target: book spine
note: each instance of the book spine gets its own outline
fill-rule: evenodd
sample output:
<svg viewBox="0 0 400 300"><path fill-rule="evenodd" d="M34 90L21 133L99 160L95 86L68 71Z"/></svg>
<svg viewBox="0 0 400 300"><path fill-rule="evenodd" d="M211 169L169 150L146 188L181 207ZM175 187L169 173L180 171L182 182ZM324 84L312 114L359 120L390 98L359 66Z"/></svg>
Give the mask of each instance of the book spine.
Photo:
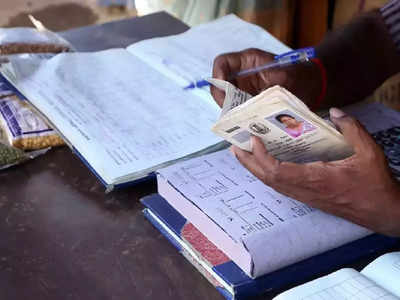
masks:
<svg viewBox="0 0 400 300"><path fill-rule="evenodd" d="M159 230L162 235L179 251L186 260L190 262L192 266L204 276L217 290L221 294L228 300L240 300L237 298L224 288L225 287L220 286L211 273L210 273L198 263L194 257L187 251L181 247L178 241L170 234L163 227L151 214L148 209L144 209L143 212L145 216L154 227Z"/></svg>

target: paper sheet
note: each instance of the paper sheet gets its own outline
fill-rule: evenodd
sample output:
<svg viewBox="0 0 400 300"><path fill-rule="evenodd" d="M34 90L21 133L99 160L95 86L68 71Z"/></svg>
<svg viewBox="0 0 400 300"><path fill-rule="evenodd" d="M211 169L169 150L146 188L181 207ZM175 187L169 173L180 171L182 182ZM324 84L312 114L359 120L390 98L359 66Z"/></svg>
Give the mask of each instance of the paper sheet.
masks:
<svg viewBox="0 0 400 300"><path fill-rule="evenodd" d="M257 26L244 22L234 15L228 15L215 21L197 26L182 34L171 37L161 38L148 40L136 43L128 47L128 50L162 72L163 74L167 74L172 78L184 86L193 81L211 77L213 62L216 56L224 53L244 50L250 47L262 49L276 54L280 54L290 51L290 49L263 29Z"/></svg>
<svg viewBox="0 0 400 300"><path fill-rule="evenodd" d="M343 300L347 299L362 300L395 300L399 299L389 292L385 290L369 279L356 271L352 269L343 269L324 277L315 280L281 294L274 298L274 300Z"/></svg>
<svg viewBox="0 0 400 300"><path fill-rule="evenodd" d="M244 103L252 97L251 95L243 91L236 87L230 82L214 78L210 78L206 80L219 89L225 92L225 98L223 104L222 110L220 114L219 118L221 118L227 113L234 108Z"/></svg>
<svg viewBox="0 0 400 300"><path fill-rule="evenodd" d="M176 84L122 48L95 53L71 53L61 54L50 60L25 63L15 60L13 66L17 76L14 80L31 102L67 137L70 142L88 161L107 182L111 183L119 177L169 161L173 160L203 149L220 141L209 129L218 117L219 109L215 103L208 102L182 89Z"/></svg>
<svg viewBox="0 0 400 300"><path fill-rule="evenodd" d="M371 279L379 285L389 291L393 294L400 297L400 252L393 252L381 256L364 268L361 273Z"/></svg>
<svg viewBox="0 0 400 300"><path fill-rule="evenodd" d="M321 212L291 198L281 195L258 180L242 166L232 155L228 149L187 161L159 170L160 175L212 220L237 243L243 243L250 253L254 263L253 275L257 277L295 262L339 246L369 234L368 230L341 219ZM270 247L266 241L274 239L274 247ZM316 247L308 247L311 242Z"/></svg>
<svg viewBox="0 0 400 300"><path fill-rule="evenodd" d="M313 212L313 209L299 202L278 193L266 186L245 169L241 165L231 154L228 149L220 152L194 159L159 171L170 183L220 225L234 240L238 241L253 233L266 230L295 218L301 218Z"/></svg>

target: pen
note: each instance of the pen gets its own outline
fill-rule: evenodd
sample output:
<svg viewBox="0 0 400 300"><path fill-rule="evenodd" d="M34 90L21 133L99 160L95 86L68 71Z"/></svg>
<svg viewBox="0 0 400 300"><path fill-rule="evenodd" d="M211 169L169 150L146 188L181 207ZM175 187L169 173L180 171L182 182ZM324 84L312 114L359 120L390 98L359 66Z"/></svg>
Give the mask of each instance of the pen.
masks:
<svg viewBox="0 0 400 300"><path fill-rule="evenodd" d="M256 67L240 71L240 72L231 75L231 79L239 77L247 76L272 68L279 67L283 67L307 61L315 57L315 49L312 47L306 47L308 48L303 48L295 50L279 55L275 56L273 61L269 63ZM210 85L206 78L198 81L191 83L183 89L187 90L188 89L199 88Z"/></svg>

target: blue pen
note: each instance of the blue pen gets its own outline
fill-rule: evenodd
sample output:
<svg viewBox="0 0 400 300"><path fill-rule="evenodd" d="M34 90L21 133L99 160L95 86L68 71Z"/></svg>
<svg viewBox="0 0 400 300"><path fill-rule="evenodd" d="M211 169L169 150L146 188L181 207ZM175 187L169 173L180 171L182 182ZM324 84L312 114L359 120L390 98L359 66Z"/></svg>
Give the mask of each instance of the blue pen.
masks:
<svg viewBox="0 0 400 300"><path fill-rule="evenodd" d="M280 55L275 56L273 61L267 64L256 67L249 69L243 70L231 76L231 79L244 76L248 76L271 68L279 67L283 67L291 65L298 63L309 61L310 59L315 57L315 50L312 46L307 48L304 48L296 50L291 51ZM183 89L188 90L186 89L200 88L211 84L205 79L203 79L192 83Z"/></svg>

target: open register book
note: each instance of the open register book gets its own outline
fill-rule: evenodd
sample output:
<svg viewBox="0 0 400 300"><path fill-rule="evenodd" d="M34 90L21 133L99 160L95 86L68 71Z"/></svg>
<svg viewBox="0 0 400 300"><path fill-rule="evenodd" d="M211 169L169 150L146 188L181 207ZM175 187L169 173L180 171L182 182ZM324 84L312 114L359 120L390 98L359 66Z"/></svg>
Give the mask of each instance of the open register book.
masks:
<svg viewBox="0 0 400 300"><path fill-rule="evenodd" d="M229 15L211 23L198 26L180 35L143 41L132 45L125 49L114 49L91 53L63 53L49 59L11 59L10 64L3 64L0 70L3 76L27 98L34 108L41 113L64 138L109 189L144 177L155 170L177 160L217 149L222 140L209 130L218 118L219 109L213 100L207 88L186 91L182 88L195 80L211 76L213 59L221 53L241 50L251 47L255 47L278 54L290 50L261 28L243 21L233 15Z"/></svg>
<svg viewBox="0 0 400 300"><path fill-rule="evenodd" d="M392 252L384 255L378 258L367 266L360 272L350 268L342 269L324 277L315 280L290 290L281 294L273 299L280 300L297 300L301 299L308 300L323 300L352 299L389 300L396 300L400 299L400 252Z"/></svg>
<svg viewBox="0 0 400 300"><path fill-rule="evenodd" d="M190 222L233 261L250 277L255 278L369 235L370 231L364 228L334 216L319 211L293 199L280 194L257 179L239 163L228 149L195 158L158 170L157 175L158 193L177 211Z"/></svg>

